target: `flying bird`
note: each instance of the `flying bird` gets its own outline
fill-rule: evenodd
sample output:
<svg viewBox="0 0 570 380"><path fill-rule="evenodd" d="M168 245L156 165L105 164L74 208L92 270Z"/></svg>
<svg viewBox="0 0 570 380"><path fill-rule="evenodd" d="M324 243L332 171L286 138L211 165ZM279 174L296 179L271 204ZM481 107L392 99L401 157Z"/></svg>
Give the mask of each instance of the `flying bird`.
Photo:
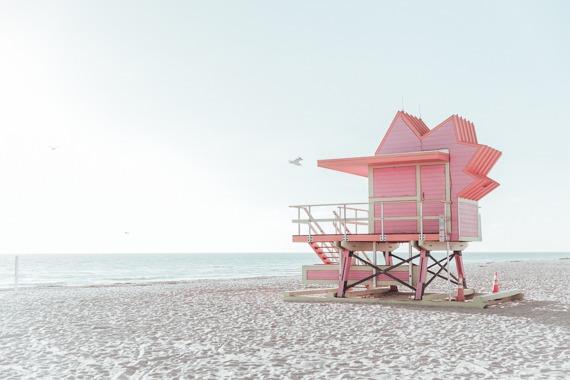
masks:
<svg viewBox="0 0 570 380"><path fill-rule="evenodd" d="M297 158L293 160L289 160L288 162L293 165L299 166L303 165L301 163L301 161L304 159L300 157L297 157Z"/></svg>

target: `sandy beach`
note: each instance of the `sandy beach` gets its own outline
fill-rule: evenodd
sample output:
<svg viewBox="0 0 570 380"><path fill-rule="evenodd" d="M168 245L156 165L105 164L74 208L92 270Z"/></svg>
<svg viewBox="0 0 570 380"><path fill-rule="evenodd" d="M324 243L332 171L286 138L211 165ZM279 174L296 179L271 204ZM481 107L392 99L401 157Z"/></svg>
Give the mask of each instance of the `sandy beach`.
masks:
<svg viewBox="0 0 570 380"><path fill-rule="evenodd" d="M201 378L455 378L569 378L570 371L570 259L546 262L519 262L472 264L467 266L469 287L489 289L493 271L500 271L502 287L524 289L526 300L509 305L467 311L374 305L296 304L282 302L282 291L301 288L299 279L285 277L118 286L34 289L0 292L0 379L38 378ZM437 286L444 290L446 283L440 282Z"/></svg>

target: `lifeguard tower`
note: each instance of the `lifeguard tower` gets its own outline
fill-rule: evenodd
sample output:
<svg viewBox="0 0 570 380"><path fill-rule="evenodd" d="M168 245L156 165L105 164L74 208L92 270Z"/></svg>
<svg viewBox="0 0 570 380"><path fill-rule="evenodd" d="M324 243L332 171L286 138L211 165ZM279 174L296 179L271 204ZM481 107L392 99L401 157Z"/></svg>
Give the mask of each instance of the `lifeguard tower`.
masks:
<svg viewBox="0 0 570 380"><path fill-rule="evenodd" d="M435 278L442 278L465 290L467 285L463 262L463 252L471 241L481 241L481 221L478 201L500 185L487 175L502 153L478 142L473 123L457 115L451 116L430 130L422 120L403 111L398 111L373 156L318 160L319 167L368 178L369 201L358 203L301 205L292 206L296 211L296 232L292 241L308 244L323 264L302 267L304 284L335 284L333 295L337 298L350 297L358 285L367 287L361 294L371 294L370 290L378 289L384 292L397 292L399 287L409 289L415 300L422 300L426 289ZM403 243L409 244L408 254L395 254L395 250ZM455 267L451 270L452 261Z"/></svg>

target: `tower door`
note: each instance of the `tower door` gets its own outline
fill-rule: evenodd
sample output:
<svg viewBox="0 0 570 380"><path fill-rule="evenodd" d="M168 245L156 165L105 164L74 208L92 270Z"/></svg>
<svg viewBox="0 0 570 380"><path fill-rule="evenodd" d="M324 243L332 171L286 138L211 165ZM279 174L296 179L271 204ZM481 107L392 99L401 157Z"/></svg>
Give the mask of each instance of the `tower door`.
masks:
<svg viewBox="0 0 570 380"><path fill-rule="evenodd" d="M370 206L370 214L373 218L373 223L369 223L373 228L373 232L380 235L410 233L417 233L418 229L418 210L417 206L418 192L416 165L410 166L384 167L373 168L371 171Z"/></svg>
<svg viewBox="0 0 570 380"><path fill-rule="evenodd" d="M423 229L424 233L439 233L439 217L449 218L449 208L446 202L448 198L446 194L447 187L446 178L446 169L445 165L424 165L419 167L420 173L420 177L421 205L423 218Z"/></svg>

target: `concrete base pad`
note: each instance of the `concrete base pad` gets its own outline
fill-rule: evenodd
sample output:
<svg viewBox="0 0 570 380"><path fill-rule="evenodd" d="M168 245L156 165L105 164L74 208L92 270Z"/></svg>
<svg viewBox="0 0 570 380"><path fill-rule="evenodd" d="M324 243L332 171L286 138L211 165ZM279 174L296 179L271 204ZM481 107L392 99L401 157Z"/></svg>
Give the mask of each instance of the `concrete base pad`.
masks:
<svg viewBox="0 0 570 380"><path fill-rule="evenodd" d="M478 294L466 289L466 301L462 302L450 301L447 294L439 293L426 293L422 300L414 300L414 294L406 292L391 292L386 288L380 288L358 291L347 292L347 298L337 298L332 288L326 289L311 289L287 292L284 295L284 301L289 302L324 303L378 304L420 306L454 308L470 308L483 309L490 305L523 299L523 293L518 290L503 291L498 293L488 294Z"/></svg>

